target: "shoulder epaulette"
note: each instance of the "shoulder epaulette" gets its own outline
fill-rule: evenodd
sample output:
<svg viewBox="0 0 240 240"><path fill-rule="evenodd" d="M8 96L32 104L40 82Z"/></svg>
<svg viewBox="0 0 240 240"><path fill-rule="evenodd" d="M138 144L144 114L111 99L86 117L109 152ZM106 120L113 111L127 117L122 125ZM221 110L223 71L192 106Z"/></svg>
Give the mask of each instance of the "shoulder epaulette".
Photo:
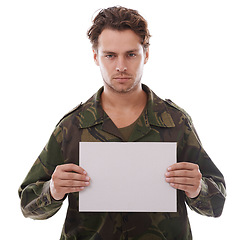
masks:
<svg viewBox="0 0 240 240"><path fill-rule="evenodd" d="M82 102L74 108L66 114L61 118L57 125L59 125L59 123L74 112L81 108L82 104L83 106Z"/></svg>
<svg viewBox="0 0 240 240"><path fill-rule="evenodd" d="M165 102L168 104L181 112L187 117L191 124L192 124L192 120L190 115L182 108L180 107L169 99L165 99Z"/></svg>

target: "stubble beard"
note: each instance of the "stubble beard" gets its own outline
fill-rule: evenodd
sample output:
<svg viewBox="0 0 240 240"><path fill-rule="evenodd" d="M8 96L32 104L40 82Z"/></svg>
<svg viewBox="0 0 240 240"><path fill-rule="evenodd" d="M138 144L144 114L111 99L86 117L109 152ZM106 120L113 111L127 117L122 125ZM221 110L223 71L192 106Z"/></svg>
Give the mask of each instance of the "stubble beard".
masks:
<svg viewBox="0 0 240 240"><path fill-rule="evenodd" d="M137 87L140 83L141 81L141 77L139 77L139 79L134 81L133 84L126 88L124 88L124 85L122 89L118 89L118 87L115 87L114 84L111 84L111 82L114 81L112 78L112 80L110 83L107 81L103 78L103 80L106 86L113 92L119 94L125 94L132 93Z"/></svg>

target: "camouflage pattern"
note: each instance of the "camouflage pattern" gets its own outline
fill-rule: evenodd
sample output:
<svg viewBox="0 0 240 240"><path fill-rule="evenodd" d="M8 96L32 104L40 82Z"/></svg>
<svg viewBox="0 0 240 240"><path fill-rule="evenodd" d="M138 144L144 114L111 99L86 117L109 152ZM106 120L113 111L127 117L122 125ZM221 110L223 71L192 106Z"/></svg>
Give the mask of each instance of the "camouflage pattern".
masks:
<svg viewBox="0 0 240 240"><path fill-rule="evenodd" d="M148 93L148 101L146 109L139 118L130 137L129 142L177 142L177 156L178 162L190 162L198 164L203 177L201 193L196 199L189 199L183 191L177 191L177 213L171 213L106 213L97 213L93 212L81 213L78 209L78 193L67 194L69 205L60 240L68 239L97 240L150 240L181 240L192 239L192 236L185 203L193 210L203 215L217 217L221 215L226 196L224 179L221 173L208 156L204 150L197 135L190 118L185 112L169 100L164 101L155 95L147 86L143 85L143 89ZM49 181L54 170L57 165L69 163L79 164L79 142L118 142L123 141L117 128L101 107L100 98L103 88L101 88L94 96L64 117L59 123L52 134L48 143L32 167L19 189L19 195L21 199L21 208L24 216L36 219L47 219L56 213L61 206L63 201L54 201L49 192Z"/></svg>

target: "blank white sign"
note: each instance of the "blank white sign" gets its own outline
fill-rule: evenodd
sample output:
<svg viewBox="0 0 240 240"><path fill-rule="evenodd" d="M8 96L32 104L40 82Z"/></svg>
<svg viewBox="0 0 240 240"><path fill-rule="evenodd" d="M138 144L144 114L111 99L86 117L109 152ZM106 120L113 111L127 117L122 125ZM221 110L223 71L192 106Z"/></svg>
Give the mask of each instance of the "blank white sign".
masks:
<svg viewBox="0 0 240 240"><path fill-rule="evenodd" d="M161 142L122 143L114 142L79 142L79 164L87 171L88 175L91 179L89 186L79 193L79 211L86 212L177 212L176 190L171 187L165 180L165 173L168 167L176 162L176 153L177 143Z"/></svg>

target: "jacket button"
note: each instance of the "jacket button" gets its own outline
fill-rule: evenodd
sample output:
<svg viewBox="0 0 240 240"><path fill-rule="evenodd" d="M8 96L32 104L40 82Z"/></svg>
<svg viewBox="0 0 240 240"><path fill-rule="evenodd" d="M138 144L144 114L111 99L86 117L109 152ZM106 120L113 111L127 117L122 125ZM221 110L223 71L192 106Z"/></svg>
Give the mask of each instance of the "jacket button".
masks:
<svg viewBox="0 0 240 240"><path fill-rule="evenodd" d="M128 222L128 217L129 216L125 215L123 217L123 222L126 223Z"/></svg>
<svg viewBox="0 0 240 240"><path fill-rule="evenodd" d="M47 205L49 202L46 196L44 196L43 199L44 204Z"/></svg>

